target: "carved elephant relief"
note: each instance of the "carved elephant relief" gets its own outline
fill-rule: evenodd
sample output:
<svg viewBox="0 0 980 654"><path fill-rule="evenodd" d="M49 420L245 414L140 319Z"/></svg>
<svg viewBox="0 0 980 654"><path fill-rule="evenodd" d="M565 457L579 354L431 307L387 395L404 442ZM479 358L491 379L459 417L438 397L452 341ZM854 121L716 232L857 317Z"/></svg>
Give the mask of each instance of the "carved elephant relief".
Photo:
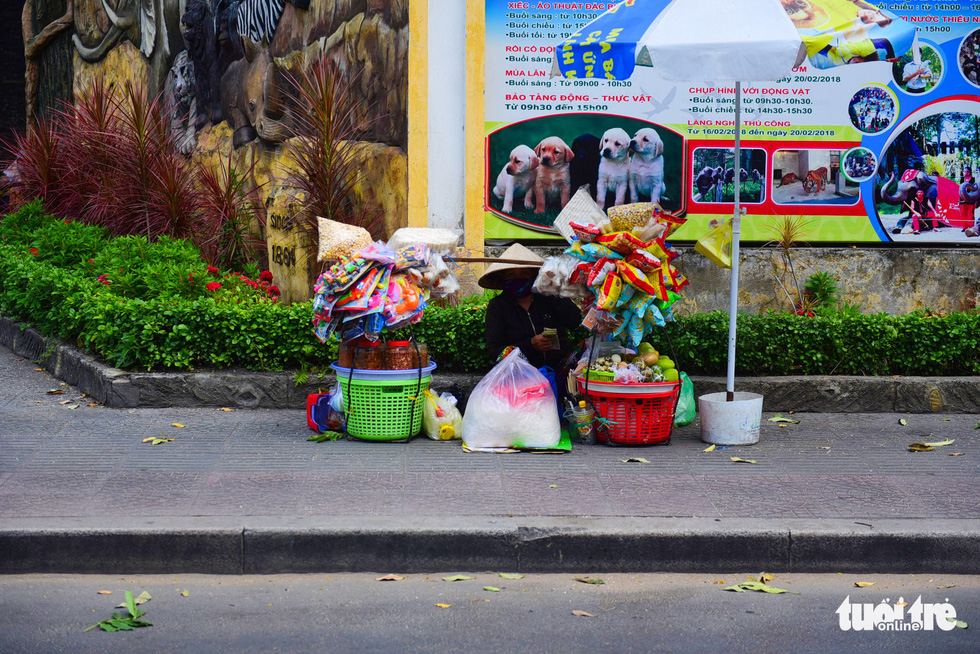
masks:
<svg viewBox="0 0 980 654"><path fill-rule="evenodd" d="M171 53L181 50L179 22L185 0L117 0L112 4L107 0L102 0L101 9L108 21L108 29L100 34L95 28L102 22L102 18L88 14L99 11L88 2L76 4L75 25L85 26L84 33L77 30L72 37L75 48L83 60L92 63L100 61L115 47L125 40L130 41L148 59L151 78L149 82L154 93L160 90L169 71ZM96 42L89 44L84 41L90 37Z"/></svg>

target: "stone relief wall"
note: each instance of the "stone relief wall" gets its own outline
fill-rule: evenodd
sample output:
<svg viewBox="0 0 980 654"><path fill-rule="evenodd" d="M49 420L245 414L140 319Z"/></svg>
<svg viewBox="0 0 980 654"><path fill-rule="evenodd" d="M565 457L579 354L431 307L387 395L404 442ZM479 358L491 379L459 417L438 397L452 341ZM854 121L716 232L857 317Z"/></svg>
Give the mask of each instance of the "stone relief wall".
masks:
<svg viewBox="0 0 980 654"><path fill-rule="evenodd" d="M294 222L295 213L302 209L304 199L286 191L279 182L284 173L283 146L293 135L290 109L284 92L287 74L296 74L323 50L348 80L356 80L359 120L367 136L356 150L364 160L353 200L361 211L384 214L387 233L407 223L407 160L408 0L70 0L60 8L73 16L69 28L73 50L72 93L81 95L99 74L118 87L131 80L173 99L172 128L178 133L182 152L221 167L231 158L237 171L252 170L253 181L267 201L268 213L265 231L271 267L287 301L309 298L308 247ZM31 11L35 2L51 5L51 0L28 0Z"/></svg>

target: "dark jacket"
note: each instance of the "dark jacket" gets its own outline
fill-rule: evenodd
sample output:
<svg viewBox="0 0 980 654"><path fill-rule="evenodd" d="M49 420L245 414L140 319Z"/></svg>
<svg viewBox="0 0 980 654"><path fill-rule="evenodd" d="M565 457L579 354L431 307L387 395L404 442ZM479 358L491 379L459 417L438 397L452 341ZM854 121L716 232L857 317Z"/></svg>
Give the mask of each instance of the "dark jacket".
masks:
<svg viewBox="0 0 980 654"><path fill-rule="evenodd" d="M563 359L572 350L567 338L567 330L580 324L582 319L581 312L571 300L564 298L532 294L534 298L528 310L520 306L514 297L502 293L489 302L486 312L486 341L490 356L495 360L506 347L511 345L519 347L530 363L536 368L550 366L557 372ZM556 328L558 332L560 349L539 352L531 343L532 338L546 327Z"/></svg>

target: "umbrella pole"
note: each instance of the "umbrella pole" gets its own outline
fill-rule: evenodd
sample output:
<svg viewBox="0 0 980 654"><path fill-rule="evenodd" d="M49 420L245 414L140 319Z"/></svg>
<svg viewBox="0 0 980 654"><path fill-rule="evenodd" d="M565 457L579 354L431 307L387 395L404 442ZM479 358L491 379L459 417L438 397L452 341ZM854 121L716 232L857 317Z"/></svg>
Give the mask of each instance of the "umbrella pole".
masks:
<svg viewBox="0 0 980 654"><path fill-rule="evenodd" d="M734 173L734 211L732 221L732 258L730 288L729 328L726 391L726 401L734 401L734 387L736 340L736 329L738 298L739 274L739 246L741 217L740 198L741 171L740 162L740 103L741 91L740 82L735 81L735 158L733 163Z"/></svg>

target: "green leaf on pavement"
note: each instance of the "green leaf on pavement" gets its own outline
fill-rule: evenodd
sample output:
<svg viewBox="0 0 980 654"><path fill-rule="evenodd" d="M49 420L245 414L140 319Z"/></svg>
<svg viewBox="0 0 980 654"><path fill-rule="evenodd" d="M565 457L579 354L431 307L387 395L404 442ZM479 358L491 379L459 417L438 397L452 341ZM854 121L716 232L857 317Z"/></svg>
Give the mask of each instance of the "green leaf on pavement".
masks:
<svg viewBox="0 0 980 654"><path fill-rule="evenodd" d="M800 422L799 420L783 417L781 413L776 413L773 417L768 419L770 422L783 423L790 423L797 424Z"/></svg>
<svg viewBox="0 0 980 654"><path fill-rule="evenodd" d="M585 577L583 578L575 578L575 581L588 584L595 585L602 585L606 583L600 578L591 578Z"/></svg>
<svg viewBox="0 0 980 654"><path fill-rule="evenodd" d="M324 433L311 435L307 440L315 442L336 441L343 437L343 433L334 431L325 431Z"/></svg>
<svg viewBox="0 0 980 654"><path fill-rule="evenodd" d="M135 599L131 591L127 590L125 592L125 601L126 607L130 613L131 617L137 617L137 610L136 606Z"/></svg>
<svg viewBox="0 0 980 654"><path fill-rule="evenodd" d="M189 595L189 591L185 590L180 593L182 597L188 597Z"/></svg>
<svg viewBox="0 0 980 654"><path fill-rule="evenodd" d="M455 576L443 577L443 581L452 582L459 581L472 580L476 578L465 575L453 575Z"/></svg>
<svg viewBox="0 0 980 654"><path fill-rule="evenodd" d="M944 446L949 445L955 442L955 439L950 439L946 439L938 442L927 442L922 444L931 447L940 447Z"/></svg>
<svg viewBox="0 0 980 654"><path fill-rule="evenodd" d="M491 586L485 586L484 585L483 590L493 592L501 592L501 589L497 587Z"/></svg>
<svg viewBox="0 0 980 654"><path fill-rule="evenodd" d="M702 452L707 453L714 451L716 448L716 446L717 445L713 444L703 450L702 451Z"/></svg>
<svg viewBox="0 0 980 654"><path fill-rule="evenodd" d="M758 581L746 581L731 587L724 588L723 590L733 590L737 592L752 591L763 592L771 594L782 594L786 593L795 594L800 594L796 592L774 587Z"/></svg>
<svg viewBox="0 0 980 654"><path fill-rule="evenodd" d="M499 573L499 576L504 579L515 580L521 579L525 577L525 575L520 573Z"/></svg>
<svg viewBox="0 0 980 654"><path fill-rule="evenodd" d="M907 426L907 421L903 418L898 420L899 424L903 426Z"/></svg>
<svg viewBox="0 0 980 654"><path fill-rule="evenodd" d="M955 626L962 629L968 629L968 624L964 621L960 620L950 617L946 617L947 621L954 623Z"/></svg>
<svg viewBox="0 0 980 654"><path fill-rule="evenodd" d="M143 604L148 601L152 599L152 597L147 591L143 591L139 596L135 597L134 601L136 606ZM117 608L127 608L126 601L114 607Z"/></svg>
<svg viewBox="0 0 980 654"><path fill-rule="evenodd" d="M907 446L907 450L914 452L923 452L932 451L934 448L931 446L921 443L914 443Z"/></svg>

